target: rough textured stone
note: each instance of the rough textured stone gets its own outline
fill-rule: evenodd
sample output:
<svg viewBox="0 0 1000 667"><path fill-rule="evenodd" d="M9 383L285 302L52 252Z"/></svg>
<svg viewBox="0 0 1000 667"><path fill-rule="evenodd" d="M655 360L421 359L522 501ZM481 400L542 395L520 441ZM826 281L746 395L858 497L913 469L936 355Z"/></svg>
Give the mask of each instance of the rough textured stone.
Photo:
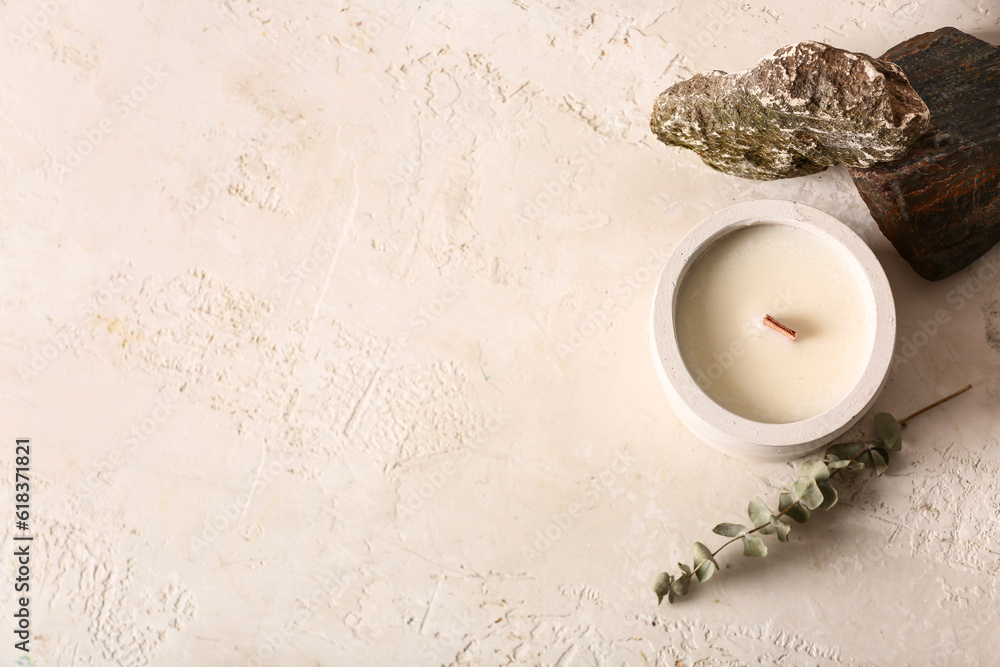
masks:
<svg viewBox="0 0 1000 667"><path fill-rule="evenodd" d="M870 168L850 170L857 188L883 233L917 272L929 280L943 279L968 265L1000 241L1000 49L954 28L945 28L909 39L891 49L882 57L899 65L931 110L931 128L901 160Z"/></svg>
<svg viewBox="0 0 1000 667"><path fill-rule="evenodd" d="M701 74L671 86L656 99L650 127L662 142L695 150L710 167L745 178L770 179L807 175L839 163L861 167L900 157L928 126L928 110L896 65L812 41L786 47L761 60L754 68L742 72Z"/></svg>

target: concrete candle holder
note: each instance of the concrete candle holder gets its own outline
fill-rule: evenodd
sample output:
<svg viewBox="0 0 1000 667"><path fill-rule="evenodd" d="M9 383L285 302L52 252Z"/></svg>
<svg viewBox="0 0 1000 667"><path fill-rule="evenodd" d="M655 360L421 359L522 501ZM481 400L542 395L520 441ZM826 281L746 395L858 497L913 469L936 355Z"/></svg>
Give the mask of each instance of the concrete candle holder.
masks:
<svg viewBox="0 0 1000 667"><path fill-rule="evenodd" d="M863 241L840 221L816 209L790 201L762 200L737 204L718 211L695 226L675 247L661 274L653 301L651 339L655 365L672 407L683 423L700 439L726 453L757 460L786 460L804 455L839 437L870 409L887 380L895 339L895 312L892 294L881 264ZM780 281L798 283L808 294L807 277L796 272L816 269L782 238L744 247L720 264L704 264L692 274L699 261L714 263L721 241L742 243L747 231L789 236L787 229L806 233L789 235L806 242L802 254L819 253L847 279L826 281L823 273L813 276L814 292L784 316L794 329L797 322L809 332L795 340L784 338L746 321L745 312L757 312L741 301L759 300L761 290L770 289L770 282L754 292L752 284L765 279L739 273L725 277L723 272L733 270L732 261L753 261L753 253L772 253L757 259L770 269L774 256L789 257L790 276L778 274ZM735 369L724 372L742 373L740 395L752 403L758 395L766 418L744 408L735 408L727 389L709 388L704 371L694 366L692 343L679 344L679 333L691 331L693 313L702 313L713 325L729 317L747 339L732 342L738 358L726 357ZM855 315L844 315L851 337L862 342L842 351L838 338L823 333L831 320L825 298L837 299L845 289L856 295ZM829 392L823 380L830 364L829 355L855 355L857 377L850 376L842 391ZM695 309L678 303L687 279L692 276L726 297L722 312L712 314L713 304L703 289L683 297L687 302L696 298ZM784 405L776 412L766 412L775 381L769 375L781 378ZM801 413L799 404L807 401L810 389L823 394L813 413ZM695 337L700 348L714 344ZM813 345L800 348L779 346ZM712 378L721 377L718 368Z"/></svg>

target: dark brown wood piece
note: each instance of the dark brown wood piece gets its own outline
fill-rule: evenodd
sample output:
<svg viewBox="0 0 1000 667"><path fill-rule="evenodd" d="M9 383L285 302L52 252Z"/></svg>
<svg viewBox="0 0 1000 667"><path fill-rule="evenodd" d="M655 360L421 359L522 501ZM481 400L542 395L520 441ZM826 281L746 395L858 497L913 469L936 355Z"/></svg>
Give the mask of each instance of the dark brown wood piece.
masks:
<svg viewBox="0 0 1000 667"><path fill-rule="evenodd" d="M881 58L899 65L930 110L930 130L915 142L903 158L869 167L850 169L856 187L882 232L918 274L929 280L940 280L971 264L1000 241L1000 49L950 26L906 40L885 53Z"/></svg>

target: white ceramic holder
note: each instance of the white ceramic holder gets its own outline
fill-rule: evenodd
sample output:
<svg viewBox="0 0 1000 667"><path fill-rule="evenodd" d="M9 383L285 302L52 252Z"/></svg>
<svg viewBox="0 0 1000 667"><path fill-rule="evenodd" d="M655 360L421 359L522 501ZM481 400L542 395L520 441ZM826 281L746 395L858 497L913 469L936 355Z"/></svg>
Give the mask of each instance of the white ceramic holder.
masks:
<svg viewBox="0 0 1000 667"><path fill-rule="evenodd" d="M850 428L871 408L887 379L894 347L896 322L892 293L883 269L871 250L852 230L832 216L806 205L784 200L760 200L741 203L722 209L696 225L674 248L661 274L654 298L651 322L654 363L672 408L683 423L702 440L723 452L755 460L786 460L805 455L832 441ZM728 411L712 400L699 386L683 361L678 345L674 317L678 292L687 271L704 251L727 234L756 224L779 224L811 232L840 252L856 275L874 324L874 337L871 352L861 376L851 391L840 401L814 417L790 423L768 423L756 422Z"/></svg>

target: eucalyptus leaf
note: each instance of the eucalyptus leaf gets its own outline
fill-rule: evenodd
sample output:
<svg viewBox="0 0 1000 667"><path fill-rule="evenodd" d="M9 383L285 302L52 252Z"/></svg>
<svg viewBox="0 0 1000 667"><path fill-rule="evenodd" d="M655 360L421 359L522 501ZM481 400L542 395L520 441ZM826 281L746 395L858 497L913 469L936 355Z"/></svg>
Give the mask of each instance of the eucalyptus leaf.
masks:
<svg viewBox="0 0 1000 667"><path fill-rule="evenodd" d="M827 464L828 468L832 470L835 469L845 468L850 465L851 461L847 460L837 460L833 461L828 461Z"/></svg>
<svg viewBox="0 0 1000 667"><path fill-rule="evenodd" d="M811 459L802 463L799 471L801 476L813 478L817 483L827 481L830 476L830 469L823 461L816 459Z"/></svg>
<svg viewBox="0 0 1000 667"><path fill-rule="evenodd" d="M790 531L790 526L776 517L771 517L771 524L775 531L780 542L787 543L788 541L788 534Z"/></svg>
<svg viewBox="0 0 1000 667"><path fill-rule="evenodd" d="M875 471L877 476L881 476L885 472L888 467L888 463L887 459L888 453L884 448L876 448L871 450L870 454L873 460Z"/></svg>
<svg viewBox="0 0 1000 667"><path fill-rule="evenodd" d="M744 556L749 557L765 557L767 554L767 547L763 540L758 535L746 535L742 538L744 546Z"/></svg>
<svg viewBox="0 0 1000 667"><path fill-rule="evenodd" d="M839 496L837 490L830 484L825 482L818 484L819 488L823 495L822 509L827 510L831 509L837 502Z"/></svg>
<svg viewBox="0 0 1000 667"><path fill-rule="evenodd" d="M861 464L862 468L867 467L874 467L875 464L872 455L872 451L871 447L867 448L855 461ZM849 467L849 469L855 469L850 467Z"/></svg>
<svg viewBox="0 0 1000 667"><path fill-rule="evenodd" d="M695 542L693 550L694 554L694 571L700 583L704 582L711 578L718 566L710 550L702 542Z"/></svg>
<svg viewBox="0 0 1000 667"><path fill-rule="evenodd" d="M742 535L748 530L746 526L740 524L730 523L720 523L713 528L714 533L727 537L736 537Z"/></svg>
<svg viewBox="0 0 1000 667"><path fill-rule="evenodd" d="M818 486L816 481L810 477L802 476L793 484L791 490L793 495L799 500L801 504L810 510L818 508L823 502L823 495Z"/></svg>
<svg viewBox="0 0 1000 667"><path fill-rule="evenodd" d="M657 577L653 589L657 596L658 600L658 604L662 603L662 599L671 592L671 585L673 582L673 576L666 572L661 572ZM672 594L669 601L672 602Z"/></svg>
<svg viewBox="0 0 1000 667"><path fill-rule="evenodd" d="M875 427L880 439L886 448L896 451L901 450L901 425L893 416L887 413L878 413L875 418Z"/></svg>
<svg viewBox="0 0 1000 667"><path fill-rule="evenodd" d="M830 446L826 451L826 457L833 460L849 460L860 454L867 446L862 443L841 443Z"/></svg>
<svg viewBox="0 0 1000 667"><path fill-rule="evenodd" d="M785 513L785 515L799 523L804 523L809 519L811 512L801 504L795 504L796 500L789 492L782 492L779 497L779 513Z"/></svg>
<svg viewBox="0 0 1000 667"><path fill-rule="evenodd" d="M678 565L679 569L686 575L691 575L691 570L689 566L683 563L678 562Z"/></svg>
<svg viewBox="0 0 1000 667"><path fill-rule="evenodd" d="M675 594L677 596L684 596L688 594L690 587L691 578L688 576L680 577L674 580L671 585L671 589Z"/></svg>
<svg viewBox="0 0 1000 667"><path fill-rule="evenodd" d="M748 508L748 515L755 528L766 526L758 531L764 534L769 534L775 531L770 525L771 512L763 500L758 497L754 497L750 502Z"/></svg>

